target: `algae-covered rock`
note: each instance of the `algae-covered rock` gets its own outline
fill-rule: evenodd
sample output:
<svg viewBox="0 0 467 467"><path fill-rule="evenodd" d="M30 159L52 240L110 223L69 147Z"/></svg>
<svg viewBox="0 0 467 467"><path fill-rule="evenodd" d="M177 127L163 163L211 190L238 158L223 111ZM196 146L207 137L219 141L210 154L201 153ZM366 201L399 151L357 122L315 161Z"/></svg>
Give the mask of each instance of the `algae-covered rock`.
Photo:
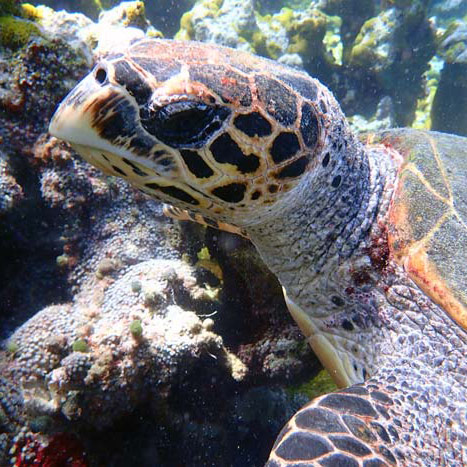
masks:
<svg viewBox="0 0 467 467"><path fill-rule="evenodd" d="M445 59L447 63L467 63L467 21L457 20L452 22L441 38L441 41L439 49L440 55Z"/></svg>
<svg viewBox="0 0 467 467"><path fill-rule="evenodd" d="M15 208L20 201L24 198L24 193L21 186L17 181L11 170L11 166L8 161L8 159L4 153L0 151L0 215L5 214Z"/></svg>
<svg viewBox="0 0 467 467"><path fill-rule="evenodd" d="M236 48L241 48L252 51L252 49L244 36L253 34L257 28L254 9L254 2L251 0L199 0L190 11L184 14L181 20L181 28L175 37L179 39L187 39L198 40L206 42L212 42Z"/></svg>
<svg viewBox="0 0 467 467"><path fill-rule="evenodd" d="M325 13L329 15L334 15L341 18L342 24L340 34L345 52L347 55L347 50L353 43L364 22L375 15L376 11L376 6L374 0L319 0L317 7Z"/></svg>
<svg viewBox="0 0 467 467"><path fill-rule="evenodd" d="M452 23L443 36L440 45L440 55L445 58L445 63L442 70L436 94L434 98L431 115L433 129L467 136L467 22L459 20Z"/></svg>
<svg viewBox="0 0 467 467"><path fill-rule="evenodd" d="M350 64L363 67L376 73L378 73L390 67L396 59L397 51L396 37L402 26L402 16L400 11L392 7L391 9L384 11L379 15L366 21L362 27L355 41L350 53Z"/></svg>
<svg viewBox="0 0 467 467"><path fill-rule="evenodd" d="M41 31L37 25L30 21L12 16L0 16L0 44L4 47L11 49L17 49L26 45L33 37L42 37Z"/></svg>
<svg viewBox="0 0 467 467"><path fill-rule="evenodd" d="M349 64L356 70L360 70L364 73L388 95L393 98L395 109L396 123L401 126L409 125L414 121L418 98L424 94L424 73L429 67L428 63L435 53L434 33L431 25L426 16L426 9L422 3L415 2L403 9L394 7L383 11L377 16L366 21L362 27L351 49L349 57Z"/></svg>

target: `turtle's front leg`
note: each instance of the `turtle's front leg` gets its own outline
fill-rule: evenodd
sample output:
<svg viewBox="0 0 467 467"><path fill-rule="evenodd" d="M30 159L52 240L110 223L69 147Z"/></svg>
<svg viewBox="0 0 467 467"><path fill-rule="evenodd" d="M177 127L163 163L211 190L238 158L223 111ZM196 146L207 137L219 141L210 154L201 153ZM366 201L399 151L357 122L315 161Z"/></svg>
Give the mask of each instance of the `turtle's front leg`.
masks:
<svg viewBox="0 0 467 467"><path fill-rule="evenodd" d="M299 411L280 432L266 467L385 467L392 466L415 467L461 467L467 465L467 439L465 434L467 413L463 390L454 380L440 382L436 375L417 363L401 359L392 366L384 368L368 381L315 399Z"/></svg>

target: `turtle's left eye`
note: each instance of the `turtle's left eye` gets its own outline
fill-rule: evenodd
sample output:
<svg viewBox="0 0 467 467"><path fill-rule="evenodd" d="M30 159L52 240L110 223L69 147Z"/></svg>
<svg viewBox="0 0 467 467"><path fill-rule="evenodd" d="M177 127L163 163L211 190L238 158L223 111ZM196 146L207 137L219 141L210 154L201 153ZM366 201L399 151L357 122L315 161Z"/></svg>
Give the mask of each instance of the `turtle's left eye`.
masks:
<svg viewBox="0 0 467 467"><path fill-rule="evenodd" d="M169 104L155 111L146 110L142 112L141 119L142 126L150 133L157 137L162 142L174 148L199 148L205 145L208 139L221 128L222 124L230 114L230 110L226 107L219 106L190 101L182 101Z"/></svg>

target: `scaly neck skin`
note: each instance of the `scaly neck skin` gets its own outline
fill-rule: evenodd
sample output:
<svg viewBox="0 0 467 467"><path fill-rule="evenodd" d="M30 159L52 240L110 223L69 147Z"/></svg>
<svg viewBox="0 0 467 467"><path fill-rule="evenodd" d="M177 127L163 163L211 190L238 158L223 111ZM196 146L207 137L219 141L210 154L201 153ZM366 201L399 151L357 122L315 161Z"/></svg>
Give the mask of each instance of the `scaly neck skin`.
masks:
<svg viewBox="0 0 467 467"><path fill-rule="evenodd" d="M341 154L334 154L326 167L322 166L308 177L299 202L282 210L281 215L259 225L253 226L247 229L248 233L267 265L277 276L282 284L298 305L305 307L308 303L301 303L301 296L306 295L307 283L352 256L358 256L358 250L362 248L362 243L380 212L381 202L386 185L392 185L396 169L388 170L388 166L393 166L392 161L369 157L373 154L354 138L348 146L342 148ZM341 183L336 187L336 177L340 177ZM384 197L391 196L386 190Z"/></svg>
<svg viewBox="0 0 467 467"><path fill-rule="evenodd" d="M328 147L332 157L327 164L322 162L309 175L301 192L301 201L283 210L280 215L259 225L249 227L248 233L268 267L276 274L287 293L288 298L304 312L306 324L292 312L313 348L327 368L334 365L329 359L344 361L345 370L335 370L344 374L334 377L341 386L361 381L374 371L379 350L377 342L385 339L385 334L381 331L379 310L364 293L358 293L349 298L348 290L356 288L359 273L372 270L368 251L374 231L379 232L379 225L386 215L397 169L396 164L390 157L382 157L380 152L365 147L348 132L338 141ZM327 340L323 348L322 343L316 342L314 338Z"/></svg>

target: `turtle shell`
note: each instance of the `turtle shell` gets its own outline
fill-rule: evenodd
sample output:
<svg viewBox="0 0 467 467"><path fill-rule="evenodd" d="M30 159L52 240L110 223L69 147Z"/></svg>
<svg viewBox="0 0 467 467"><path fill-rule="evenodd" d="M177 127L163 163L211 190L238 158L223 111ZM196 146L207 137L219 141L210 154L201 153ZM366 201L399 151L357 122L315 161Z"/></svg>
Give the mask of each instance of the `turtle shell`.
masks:
<svg viewBox="0 0 467 467"><path fill-rule="evenodd" d="M410 129L400 129L385 131L372 136L373 141L395 149L403 156L404 160L401 166L389 216L388 242L390 251L397 262L402 265L415 283L448 313L450 317L466 330L467 326L467 138L441 133Z"/></svg>

